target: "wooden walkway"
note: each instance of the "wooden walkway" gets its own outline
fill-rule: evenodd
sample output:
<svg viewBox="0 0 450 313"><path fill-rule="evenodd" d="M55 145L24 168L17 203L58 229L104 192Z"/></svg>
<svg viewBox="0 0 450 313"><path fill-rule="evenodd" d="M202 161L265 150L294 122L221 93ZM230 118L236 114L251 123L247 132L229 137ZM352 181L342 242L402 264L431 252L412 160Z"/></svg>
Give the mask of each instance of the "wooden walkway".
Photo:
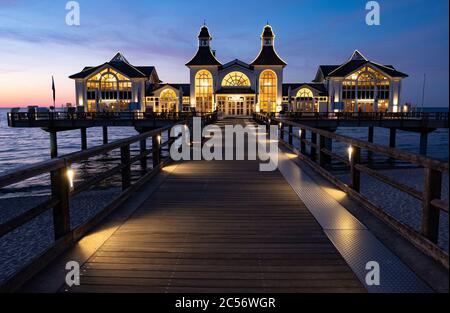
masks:
<svg viewBox="0 0 450 313"><path fill-rule="evenodd" d="M278 171L272 172L259 172L257 161L190 161L176 164L176 168L159 187L153 195L122 225L115 232L82 267L81 285L70 288L63 286L60 291L77 292L309 292L365 292L364 288L308 210Z"/></svg>

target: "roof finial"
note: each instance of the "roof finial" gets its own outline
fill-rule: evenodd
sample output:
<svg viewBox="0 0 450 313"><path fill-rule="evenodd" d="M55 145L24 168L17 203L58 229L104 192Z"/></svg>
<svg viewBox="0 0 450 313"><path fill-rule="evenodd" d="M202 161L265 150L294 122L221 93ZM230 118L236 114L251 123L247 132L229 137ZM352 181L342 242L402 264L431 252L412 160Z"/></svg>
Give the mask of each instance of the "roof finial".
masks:
<svg viewBox="0 0 450 313"><path fill-rule="evenodd" d="M206 19L204 19L204 21L203 25L206 26Z"/></svg>
<svg viewBox="0 0 450 313"><path fill-rule="evenodd" d="M267 19L266 25L268 26L269 24L269 20Z"/></svg>

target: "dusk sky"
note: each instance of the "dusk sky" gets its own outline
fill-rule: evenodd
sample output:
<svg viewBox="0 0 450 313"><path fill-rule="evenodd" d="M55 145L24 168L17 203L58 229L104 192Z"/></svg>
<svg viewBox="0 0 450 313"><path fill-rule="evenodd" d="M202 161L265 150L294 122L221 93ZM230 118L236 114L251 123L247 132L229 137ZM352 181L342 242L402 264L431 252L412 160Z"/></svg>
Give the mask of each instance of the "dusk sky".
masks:
<svg viewBox="0 0 450 313"><path fill-rule="evenodd" d="M224 63L236 58L249 62L255 58L260 48L260 34L267 20L271 24L277 37L275 42L278 53L288 64L285 70L284 82L307 82L312 80L319 64L341 64L351 55L354 49L359 49L367 58L380 63L392 65L411 76L403 81L402 102L421 103L423 74L427 73L426 106L449 106L449 33L448 0L392 0L378 1L381 6L381 26L366 26L365 19L367 1L327 1L323 0L269 1L216 1L176 0L158 1L128 0L80 0L81 26L68 26L65 22L67 1L57 0L28 1L24 0L0 0L0 106L50 105L52 100L51 85L51 74L55 77L57 93L57 106L69 102L74 103L75 93L74 82L67 77L79 71L85 66L99 65L110 60L117 51L121 51L133 65L156 65L160 78L166 82L189 82L188 70L184 65L196 52L198 31L205 18L213 37L212 47L217 50L217 58Z"/></svg>

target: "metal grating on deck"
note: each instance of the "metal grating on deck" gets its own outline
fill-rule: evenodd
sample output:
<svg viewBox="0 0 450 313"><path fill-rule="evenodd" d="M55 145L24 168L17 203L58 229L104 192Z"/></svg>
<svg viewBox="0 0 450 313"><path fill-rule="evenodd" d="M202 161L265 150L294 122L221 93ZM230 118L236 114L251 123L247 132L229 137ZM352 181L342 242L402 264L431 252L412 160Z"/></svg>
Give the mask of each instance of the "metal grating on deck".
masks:
<svg viewBox="0 0 450 313"><path fill-rule="evenodd" d="M385 246L360 222L337 201L330 196L290 159L290 155L280 150L279 157L279 169L285 178L320 224L329 238L369 292L429 292L433 291L419 277ZM375 261L380 264L381 276L381 286L366 286L365 281L367 272L366 265L368 261Z"/></svg>

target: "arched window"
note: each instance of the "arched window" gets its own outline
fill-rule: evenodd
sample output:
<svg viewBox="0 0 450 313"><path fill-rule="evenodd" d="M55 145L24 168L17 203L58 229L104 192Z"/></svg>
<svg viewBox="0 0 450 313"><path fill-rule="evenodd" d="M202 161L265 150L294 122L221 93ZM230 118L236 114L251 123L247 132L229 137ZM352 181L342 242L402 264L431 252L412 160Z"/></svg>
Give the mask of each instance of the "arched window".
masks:
<svg viewBox="0 0 450 313"><path fill-rule="evenodd" d="M249 78L244 73L235 71L230 73L225 76L222 82L222 86L229 87L242 87L247 86L247 87L251 85L250 82Z"/></svg>
<svg viewBox="0 0 450 313"><path fill-rule="evenodd" d="M305 99L311 99L313 98L313 94L311 90L307 88L301 88L297 93L296 97L298 98Z"/></svg>
<svg viewBox="0 0 450 313"><path fill-rule="evenodd" d="M376 79L371 73L367 72L363 72L358 76L357 81L357 87L358 93L357 98L360 100L371 100L375 99L375 93Z"/></svg>
<svg viewBox="0 0 450 313"><path fill-rule="evenodd" d="M177 112L177 107L178 99L176 94L173 90L168 88L163 90L160 95L159 103L160 109L159 107L160 112Z"/></svg>
<svg viewBox="0 0 450 313"><path fill-rule="evenodd" d="M213 79L212 75L209 71L205 70L201 70L196 74L195 81L195 88L196 106L198 111L205 112L213 112Z"/></svg>
<svg viewBox="0 0 450 313"><path fill-rule="evenodd" d="M259 96L260 110L263 112L275 112L277 103L276 104L277 98L277 79L276 74L270 70L266 70L261 73L259 81Z"/></svg>
<svg viewBox="0 0 450 313"><path fill-rule="evenodd" d="M296 98L298 107L297 108L298 110L306 112L314 112L315 110L314 96L312 91L308 88L301 88L297 93Z"/></svg>
<svg viewBox="0 0 450 313"><path fill-rule="evenodd" d="M371 111L375 109L374 105L378 102L378 109L384 109L387 107L389 100L389 95L390 85L389 78L380 72L368 66L366 66L346 77L343 82L342 95L342 100L345 102L345 111L355 111L359 110L364 111Z"/></svg>
<svg viewBox="0 0 450 313"><path fill-rule="evenodd" d="M118 82L117 77L113 74L109 72L107 72L101 76L100 82L101 96L102 100L117 100L118 92L117 94L118 86Z"/></svg>

